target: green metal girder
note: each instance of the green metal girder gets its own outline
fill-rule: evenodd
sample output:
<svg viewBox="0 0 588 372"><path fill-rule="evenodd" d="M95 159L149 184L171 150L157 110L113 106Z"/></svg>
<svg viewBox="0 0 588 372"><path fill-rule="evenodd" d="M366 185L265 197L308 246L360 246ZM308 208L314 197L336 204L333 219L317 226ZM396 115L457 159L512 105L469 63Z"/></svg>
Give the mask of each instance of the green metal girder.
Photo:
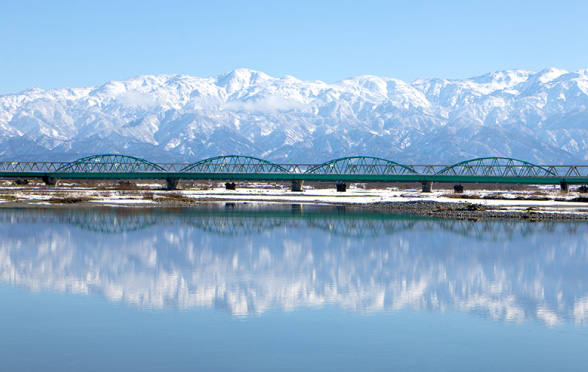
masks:
<svg viewBox="0 0 588 372"><path fill-rule="evenodd" d="M338 174L342 175L363 174L369 175L373 174L380 175L389 175L418 174L411 168L392 161L380 158L364 156L355 156L353 157L345 157L329 161L309 168L305 173L308 174Z"/></svg>
<svg viewBox="0 0 588 372"><path fill-rule="evenodd" d="M85 157L69 163L13 162L0 162L0 178L37 178L50 177L56 179L106 179L115 180L126 179L163 180L171 178L191 180L248 181L288 181L293 180L339 182L422 182L426 181L450 183L493 183L556 184L563 182L571 184L588 184L588 173L578 169L586 166L539 166L523 161L509 158L493 157L472 159L446 167L436 173L430 172L417 173L412 167L402 165L385 159L364 156L344 157L310 167L305 173L290 172L285 167L259 158L237 155L217 156L188 165L172 164L156 164L140 158L123 155L108 154ZM435 166L420 166L426 170ZM563 168L558 176L558 168ZM292 169L300 169L299 165Z"/></svg>
<svg viewBox="0 0 588 372"><path fill-rule="evenodd" d="M405 175L351 175L329 174L307 174L277 173L258 174L236 173L201 173L159 172L124 173L114 172L101 173L93 172L54 172L50 173L42 172L26 172L22 173L8 172L0 172L0 178L20 178L39 179L46 176L59 179L114 180L126 179L145 180L164 180L168 178L174 178L188 180L250 181L288 181L293 180L339 182L420 182L427 181L447 183L489 183L532 184L557 184L564 182L571 184L588 184L588 177L531 177L491 176L421 175L417 174Z"/></svg>
<svg viewBox="0 0 588 372"><path fill-rule="evenodd" d="M261 159L248 156L230 155L209 158L189 165L181 169L180 172L201 173L249 173L289 173L287 169L274 163Z"/></svg>
<svg viewBox="0 0 588 372"><path fill-rule="evenodd" d="M156 164L143 159L131 156L114 154L105 154L101 155L96 155L85 157L64 165L57 169L55 173L66 172L91 172L95 173L104 172L130 173L135 172L165 171L162 167Z"/></svg>
<svg viewBox="0 0 588 372"><path fill-rule="evenodd" d="M445 168L438 172L437 175L449 175L492 176L530 177L537 176L556 176L556 174L547 169L522 160L503 157L486 157L467 160Z"/></svg>

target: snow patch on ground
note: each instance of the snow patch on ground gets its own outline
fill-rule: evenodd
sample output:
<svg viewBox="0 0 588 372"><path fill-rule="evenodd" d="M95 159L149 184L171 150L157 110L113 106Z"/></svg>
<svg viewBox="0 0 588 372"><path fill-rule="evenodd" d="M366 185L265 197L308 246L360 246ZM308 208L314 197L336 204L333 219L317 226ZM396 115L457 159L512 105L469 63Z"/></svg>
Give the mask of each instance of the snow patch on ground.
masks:
<svg viewBox="0 0 588 372"><path fill-rule="evenodd" d="M400 189L392 187L380 189L369 189L354 185L350 186L346 192L338 192L334 188L314 188L306 185L303 192L292 192L289 187L263 184L252 184L229 191L220 185L201 188L189 188L171 191L163 190L160 183L137 183L137 189L129 190L104 190L88 187L81 187L74 184L64 184L55 188L4 185L0 185L0 204L12 203L49 204L87 203L122 206L143 205L152 205L174 203L222 201L232 202L289 203L299 204L308 203L322 203L348 205L359 204L422 201L431 201L449 203L463 203L481 205L488 210L505 211L520 211L582 213L588 213L588 203L574 200L583 196L579 192L561 193L559 189L538 187L536 191L527 191L467 190L462 194L457 194L449 190L436 190L430 193L424 193L417 189Z"/></svg>

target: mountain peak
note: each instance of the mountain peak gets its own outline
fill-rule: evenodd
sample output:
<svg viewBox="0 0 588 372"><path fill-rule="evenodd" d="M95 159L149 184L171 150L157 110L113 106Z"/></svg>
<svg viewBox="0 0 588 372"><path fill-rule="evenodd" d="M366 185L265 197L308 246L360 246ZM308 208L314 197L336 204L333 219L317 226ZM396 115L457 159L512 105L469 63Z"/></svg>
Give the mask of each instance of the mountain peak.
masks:
<svg viewBox="0 0 588 372"><path fill-rule="evenodd" d="M514 86L523 82L527 80L534 72L522 69L508 69L510 70L505 70L488 73L480 76L474 77L467 79L481 85L484 85L494 89L502 89Z"/></svg>
<svg viewBox="0 0 588 372"><path fill-rule="evenodd" d="M258 83L262 81L273 79L271 77L262 72L244 68L238 68L227 73L219 75L217 78L217 85L226 87L230 85L237 84L241 86L245 86Z"/></svg>
<svg viewBox="0 0 588 372"><path fill-rule="evenodd" d="M563 75L568 73L567 71L560 69L558 69L553 67L549 67L545 69L544 69L533 76L537 81L543 84L556 79Z"/></svg>
<svg viewBox="0 0 588 372"><path fill-rule="evenodd" d="M23 95L28 95L39 94L44 92L46 91L42 89L37 87L32 87L30 88L25 90L18 93L18 94Z"/></svg>

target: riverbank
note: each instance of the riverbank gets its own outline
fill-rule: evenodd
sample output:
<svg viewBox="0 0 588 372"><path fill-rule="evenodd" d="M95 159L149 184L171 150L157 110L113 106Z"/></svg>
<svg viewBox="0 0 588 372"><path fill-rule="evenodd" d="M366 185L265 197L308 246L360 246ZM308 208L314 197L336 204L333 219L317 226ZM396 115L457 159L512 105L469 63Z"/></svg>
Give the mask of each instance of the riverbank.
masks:
<svg viewBox="0 0 588 372"><path fill-rule="evenodd" d="M588 213L585 211L579 211L574 208L559 208L550 206L549 211L545 210L544 206L539 204L522 209L514 209L506 200L504 205L496 205L489 207L481 204L468 202L458 203L451 203L436 201L410 201L406 202L390 202L365 204L361 207L371 210L402 215L408 214L409 215L445 219L476 221L487 220L526 220L531 222L548 221L588 221Z"/></svg>
<svg viewBox="0 0 588 372"><path fill-rule="evenodd" d="M162 190L161 184L102 184L98 185L66 184L52 188L40 184L18 185L6 183L0 185L0 208L45 208L69 206L89 207L93 206L144 207L183 207L205 203L276 203L299 204L323 204L352 206L387 213L460 220L510 220L551 221L588 220L588 197L576 190L564 194L557 188L527 187L517 190L506 190L477 188L459 194L447 189L440 189L430 193L423 193L418 189L391 187L375 189L355 184L345 192L338 192L332 188L323 188L306 187L304 192L291 192L287 186L280 184L249 184L236 190L227 190L221 185L211 183L194 185L183 190L171 191Z"/></svg>

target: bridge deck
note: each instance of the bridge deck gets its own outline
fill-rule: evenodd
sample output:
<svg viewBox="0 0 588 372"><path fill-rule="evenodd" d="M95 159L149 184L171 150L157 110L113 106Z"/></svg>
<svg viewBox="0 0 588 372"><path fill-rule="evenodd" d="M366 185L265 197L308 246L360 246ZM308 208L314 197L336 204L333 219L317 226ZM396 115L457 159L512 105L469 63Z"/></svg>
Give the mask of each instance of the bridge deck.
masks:
<svg viewBox="0 0 588 372"><path fill-rule="evenodd" d="M409 182L547 184L588 184L588 166L580 165L554 165L538 166L512 159L500 158L481 158L449 166L445 165L416 165L404 166L381 159L364 157L344 158L318 165L306 164L274 164L259 159L244 157L218 157L192 164L164 163L151 163L140 159L116 155L116 161L111 159L113 155L84 158L74 162L0 162L0 178L40 179L47 178L77 180L166 180L171 179L192 180L247 181L289 181L293 180L335 182Z"/></svg>
<svg viewBox="0 0 588 372"><path fill-rule="evenodd" d="M191 173L169 172L72 172L22 171L0 171L0 178L41 179L45 177L50 177L58 179L81 180L118 180L122 179L137 180L164 180L169 179L198 180L241 181L288 181L295 180L333 182L422 182L428 181L450 183L509 183L532 184L558 184L562 182L573 184L588 184L588 176L565 175L528 177L520 176L458 175L413 174L409 175L381 175L359 174L315 174L293 173L258 173L254 174L242 173Z"/></svg>

